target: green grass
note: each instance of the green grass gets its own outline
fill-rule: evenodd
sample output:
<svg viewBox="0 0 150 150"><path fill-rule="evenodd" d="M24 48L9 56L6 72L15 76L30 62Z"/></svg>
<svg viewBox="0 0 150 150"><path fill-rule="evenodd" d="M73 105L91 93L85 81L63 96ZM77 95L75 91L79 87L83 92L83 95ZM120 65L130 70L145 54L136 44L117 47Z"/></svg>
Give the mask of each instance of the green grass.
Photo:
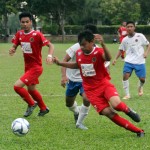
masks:
<svg viewBox="0 0 150 150"><path fill-rule="evenodd" d="M146 134L145 138L137 138L135 134L123 129L123 128L117 126L105 117L98 115L92 107L84 123L90 130L84 131L76 129L74 124L73 115L65 106L65 89L60 86L61 75L60 72L60 67L54 65L46 66L45 60L47 53L47 49L43 47L43 63L44 71L40 79L40 83L37 87L42 94L45 102L50 109L50 113L43 117L36 117L39 110L38 107L29 118L26 119L30 122L30 132L26 136L22 137L18 137L13 134L10 128L12 121L17 118L22 117L25 110L27 106L21 99L13 90L13 85L18 78L23 74L23 62L22 53L19 47L17 53L12 57L8 55L8 51L12 44L0 44L0 105L1 109L0 114L0 150L149 150L150 148L150 100L150 85L150 75L150 58L147 59L147 79L146 83L144 87L144 94L142 97L138 97L137 92L137 84L138 80L134 73L133 74L130 79L130 90L132 98L128 101L125 101L128 105L136 110L141 116L142 121L139 124L135 123L128 117L122 113L119 114L145 130ZM114 83L121 97L125 96L122 87L122 72L123 62L119 59L115 67L111 65L110 70L112 78L112 83ZM55 55L62 59L65 54L65 49L73 44L55 44ZM113 59L118 49L118 44L107 44L112 54ZM77 98L78 103L81 104L82 102L81 98L79 95Z"/></svg>

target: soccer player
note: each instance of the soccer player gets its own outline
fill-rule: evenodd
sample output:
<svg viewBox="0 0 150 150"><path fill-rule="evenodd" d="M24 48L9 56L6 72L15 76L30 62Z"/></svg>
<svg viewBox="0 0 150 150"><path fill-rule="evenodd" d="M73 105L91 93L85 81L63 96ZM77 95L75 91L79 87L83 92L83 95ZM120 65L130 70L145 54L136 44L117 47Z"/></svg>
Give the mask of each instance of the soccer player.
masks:
<svg viewBox="0 0 150 150"><path fill-rule="evenodd" d="M48 46L48 55L46 60L48 64L52 64L52 56L54 49L53 45L44 37L42 33L38 32L39 31L32 30L32 16L29 12L24 12L19 15L20 24L22 29L23 30L18 31L12 40L13 44L12 48L8 51L11 56L15 53L18 46L19 45L21 46L23 54L25 66L25 73L18 79L14 85L14 88L15 92L19 94L22 98L28 105L27 109L23 117L27 117L31 115L33 111L36 107L38 105L40 109L38 116L43 116L49 112L49 108L45 104L41 95L36 88L36 84L40 83L39 82L38 79L40 75L41 75L43 70L42 65L41 51L43 46ZM27 90L23 87L26 85L27 86Z"/></svg>
<svg viewBox="0 0 150 150"><path fill-rule="evenodd" d="M122 22L122 24L119 28L118 31L117 31L120 43L122 42L123 38L127 36L126 22ZM123 61L125 57L125 51L121 51L121 57Z"/></svg>
<svg viewBox="0 0 150 150"><path fill-rule="evenodd" d="M83 121L87 115L90 108L90 102L88 101L82 86L82 80L79 69L71 69L63 67L62 66L61 71L62 75L61 84L64 88L67 84L66 95L66 105L70 111L71 111L74 113L74 117L76 124L76 128L79 128L84 130L88 129L87 127L83 125ZM66 54L63 60L63 62L69 62L67 61L75 62L76 60L76 51L81 48L80 47L79 43L77 43L73 45L66 50ZM95 34L95 39L97 35L97 28L95 25L91 24L87 24L86 26L85 24L84 30L89 30L93 33ZM75 102L76 97L79 92L82 97L83 101L83 103L80 108L77 104L76 100ZM106 62L106 67L110 66L109 65L109 62ZM109 69L108 70L109 72Z"/></svg>
<svg viewBox="0 0 150 150"><path fill-rule="evenodd" d="M117 91L113 84L110 83L110 77L104 65L105 60L106 61L110 61L111 57L111 56L107 48L101 35L97 36L97 40L101 43L102 48L96 47L94 45L94 35L89 31L82 31L78 36L78 41L81 47L76 53L76 62L61 62L55 57L54 56L53 61L58 65L63 66L69 68L75 69L79 68L80 69L80 73L83 80L83 85L85 93L88 98L88 99L93 106L100 115L104 115L110 119L112 121L118 125L126 129L136 133L138 137L143 137L145 132L141 129L135 126L127 120L118 115L116 111L115 110L124 112L124 113L130 117L136 122L140 122L140 118L138 114L131 109L123 102L120 99Z"/></svg>
<svg viewBox="0 0 150 150"><path fill-rule="evenodd" d="M130 98L129 85L129 79L133 71L134 70L136 74L139 79L138 91L138 95L141 96L143 95L143 86L145 82L146 75L145 60L147 57L150 51L150 44L144 35L140 33L136 33L135 30L135 23L131 21L127 22L127 28L128 36L125 37L122 42L119 48L119 50L112 64L115 65L116 61L119 57L121 55L121 51L126 51L125 64L124 63L123 74L123 87L125 91L125 97L124 95L123 99L128 99ZM148 46L147 47L146 51L144 50L144 46Z"/></svg>

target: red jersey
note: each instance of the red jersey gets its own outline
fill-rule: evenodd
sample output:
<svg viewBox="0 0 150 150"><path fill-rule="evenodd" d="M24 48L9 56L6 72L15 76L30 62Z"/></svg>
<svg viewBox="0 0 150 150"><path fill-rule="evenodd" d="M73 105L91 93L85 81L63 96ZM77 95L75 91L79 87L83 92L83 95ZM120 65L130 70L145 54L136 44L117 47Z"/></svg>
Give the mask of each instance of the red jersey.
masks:
<svg viewBox="0 0 150 150"><path fill-rule="evenodd" d="M13 43L18 46L18 45L22 45L21 46L23 53L24 57L25 67L30 67L34 65L40 65L41 67L42 63L42 58L41 53L42 47L48 44L49 42L43 35L43 34L37 31L33 30L32 31L28 33L24 33L24 32L25 31L22 30L18 31L14 37L13 36L12 43Z"/></svg>
<svg viewBox="0 0 150 150"><path fill-rule="evenodd" d="M127 31L126 27L122 26L118 29L118 31L120 35L120 42L122 42L123 38L127 35Z"/></svg>
<svg viewBox="0 0 150 150"><path fill-rule="evenodd" d="M95 89L99 87L104 84L110 80L110 77L108 73L106 67L105 69L104 62L105 62L102 57L103 53L104 53L103 49L98 47L94 47L93 51L89 54L84 54L80 48L76 53L76 61L78 64L80 71L81 76L83 80L83 86L85 91L87 91Z"/></svg>

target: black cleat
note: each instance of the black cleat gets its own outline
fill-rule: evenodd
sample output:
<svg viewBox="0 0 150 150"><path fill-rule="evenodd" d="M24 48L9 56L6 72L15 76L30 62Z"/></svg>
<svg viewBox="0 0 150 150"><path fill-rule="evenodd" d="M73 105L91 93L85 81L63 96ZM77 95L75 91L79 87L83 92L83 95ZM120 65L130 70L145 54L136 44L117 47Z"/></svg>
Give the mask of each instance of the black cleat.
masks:
<svg viewBox="0 0 150 150"><path fill-rule="evenodd" d="M140 132L138 132L137 135L137 137L144 137L145 135L144 131Z"/></svg>
<svg viewBox="0 0 150 150"><path fill-rule="evenodd" d="M140 122L140 117L136 112L129 108L129 112L127 114L130 118L136 122Z"/></svg>
<svg viewBox="0 0 150 150"><path fill-rule="evenodd" d="M30 116L35 108L37 107L38 103L36 101L35 104L32 106L28 106L26 111L24 115L24 117L26 117Z"/></svg>
<svg viewBox="0 0 150 150"><path fill-rule="evenodd" d="M49 113L49 108L46 108L46 110L40 110L40 113L39 111L38 116L43 116L48 113Z"/></svg>

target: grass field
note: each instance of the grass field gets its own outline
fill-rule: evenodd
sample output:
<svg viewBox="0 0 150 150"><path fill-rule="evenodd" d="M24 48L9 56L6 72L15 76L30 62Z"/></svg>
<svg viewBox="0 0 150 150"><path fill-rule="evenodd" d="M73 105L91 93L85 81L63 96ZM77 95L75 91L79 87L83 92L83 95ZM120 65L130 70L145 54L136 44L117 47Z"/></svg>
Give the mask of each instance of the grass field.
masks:
<svg viewBox="0 0 150 150"><path fill-rule="evenodd" d="M147 80L144 89L144 94L142 97L138 97L137 92L137 84L138 80L134 73L130 79L130 85L131 99L125 102L132 108L134 108L141 116L142 121L139 124L135 123L128 117L122 113L119 114L132 122L136 125L144 129L146 134L144 138L137 138L135 134L123 129L123 128L117 126L105 117L98 115L92 107L84 123L89 128L86 132L75 128L73 115L65 106L65 89L60 86L60 82L61 76L60 71L60 67L53 65L49 66L45 64L45 60L47 53L47 49L43 47L43 63L44 71L40 79L40 84L38 85L38 89L42 94L47 105L50 109L50 113L42 117L36 116L39 110L37 107L31 116L26 119L30 122L30 131L25 137L18 137L13 134L10 128L12 121L17 118L22 117L27 106L15 92L14 93L13 86L14 82L23 74L23 60L20 48L18 48L17 53L12 57L8 55L8 51L12 44L0 44L0 45L0 105L1 109L0 114L0 150L149 150L150 148L150 78L150 55L147 61ZM121 97L125 96L122 87L122 72L123 62L119 59L115 67L111 65L110 70L112 78L112 81L116 86ZM69 47L72 44L55 44L55 55L62 59L65 54L65 49ZM114 58L118 48L119 44L107 44ZM80 95L77 98L78 104L82 103Z"/></svg>

